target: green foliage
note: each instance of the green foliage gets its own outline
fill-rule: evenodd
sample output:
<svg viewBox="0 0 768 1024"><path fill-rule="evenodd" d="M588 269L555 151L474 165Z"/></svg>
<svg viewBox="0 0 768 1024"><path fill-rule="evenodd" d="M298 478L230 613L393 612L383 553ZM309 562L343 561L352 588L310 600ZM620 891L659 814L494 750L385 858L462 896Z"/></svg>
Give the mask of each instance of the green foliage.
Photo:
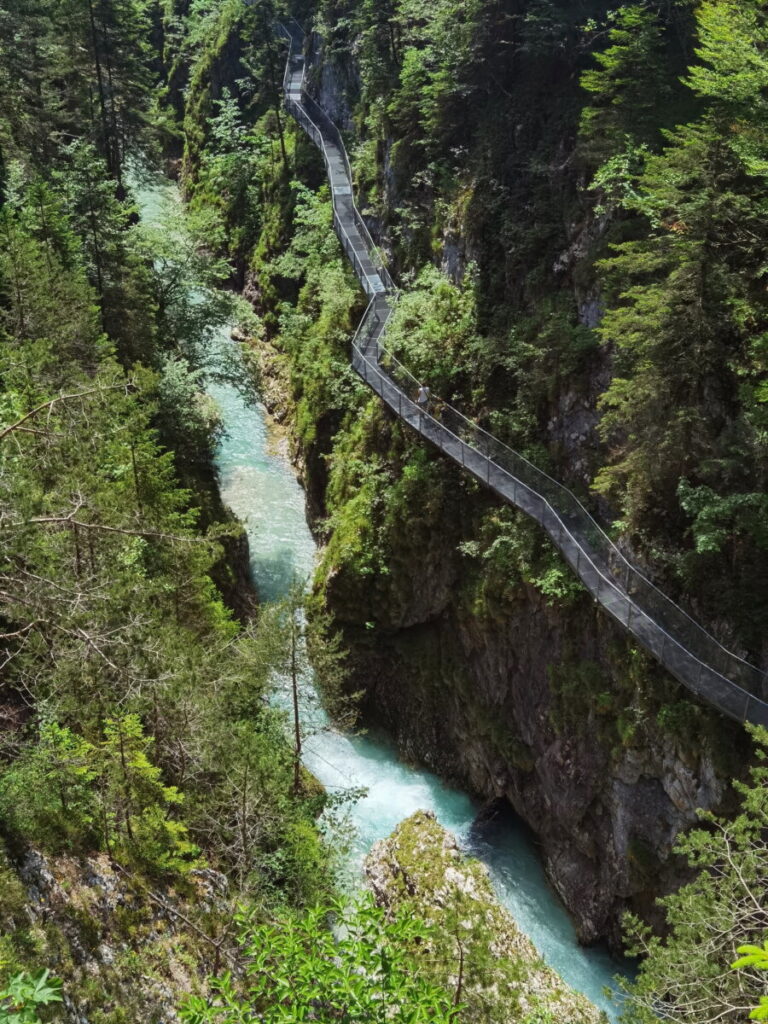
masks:
<svg viewBox="0 0 768 1024"><path fill-rule="evenodd" d="M434 393L450 400L456 385L469 370L468 363L478 343L476 335L477 317L475 298L471 276L462 287L452 284L435 267L425 267L412 286L400 299L387 329L386 345L408 368L417 379L427 381Z"/></svg>
<svg viewBox="0 0 768 1024"><path fill-rule="evenodd" d="M186 1024L235 1024L252 1018L255 1013L266 1024L316 1019L325 1020L353 1021L357 1024L438 1024L456 1019L458 1011L448 993L412 970L412 951L428 937L425 927L412 917L400 915L390 918L367 898L349 909L316 907L299 916L284 916L274 924L257 925L243 920L242 950L246 959L244 991L240 992L237 980L228 974L212 980L213 1000L190 999L180 1011Z"/></svg>
<svg viewBox="0 0 768 1024"><path fill-rule="evenodd" d="M183 38L176 43L189 67L188 73L189 77L184 105L183 125L185 142L185 161L188 172L195 167L207 137L207 120L214 112L215 86L213 80L222 65L232 41L237 39L237 33L247 9L241 0L229 0L212 8L200 5L193 9L193 17L187 22L181 22Z"/></svg>
<svg viewBox="0 0 768 1024"><path fill-rule="evenodd" d="M431 6L429 19L424 19L420 0L400 0L394 20L399 30L400 69L398 87L388 109L401 137L411 135L438 149L462 111L466 110L472 91L470 67L477 54L476 33L483 6L478 0L459 5L452 0L441 0Z"/></svg>
<svg viewBox="0 0 768 1024"><path fill-rule="evenodd" d="M138 717L131 714L106 720L103 741L98 746L53 722L42 727L39 743L28 746L0 778L0 820L20 838L53 850L72 849L84 851L100 846L122 860L151 872L182 874L194 867L196 848L186 840L186 827L169 815L184 799L175 787L162 784L160 769L146 756L152 741L145 737Z"/></svg>
<svg viewBox="0 0 768 1024"><path fill-rule="evenodd" d="M19 68L9 37L26 46L28 69L8 84L0 101L0 548L0 656L3 706L20 726L3 732L0 771L0 826L19 857L31 843L66 892L81 863L111 861L127 899L102 921L86 895L29 922L13 864L0 864L1 955L13 972L54 962L79 1010L103 1024L142 1019L156 1007L152 984L174 975L176 954L199 966L226 935L231 906L241 898L266 907L304 905L329 894L329 859L314 823L324 800L315 786L294 797L292 751L285 737L283 716L267 706L269 667L256 625L237 622L211 580L226 573L224 550L239 529L228 525L213 489L211 457L220 429L218 414L203 394L207 376L233 382L233 364L211 352L224 326L233 323L235 302L219 287L232 269L210 251L245 211L255 212L262 196L233 188L218 237L203 216L186 222L179 204L156 216L158 188L130 158L162 105L175 102L177 82L152 110L144 90L146 45L186 46L215 54L197 82L221 65L231 26L248 17L247 6L189 11L189 36L174 40L172 3L166 5L168 35L162 38L157 7L130 0L94 5L97 54L89 50L88 3L77 0L57 10L16 5L3 15L2 52ZM217 125L212 188L219 188L253 141L226 94ZM123 952L91 979L70 954L76 940L89 950L103 942ZM226 871L231 888L200 900L198 866ZM108 121L104 130L95 60L114 77L103 99ZM258 139L250 171L270 164L266 142ZM156 911L169 892L184 916L165 918ZM140 192L149 223L138 223L129 187ZM133 906L131 886L144 895L141 910ZM159 54L154 52L151 74L163 73ZM239 386L252 397L238 362Z"/></svg>
<svg viewBox="0 0 768 1024"><path fill-rule="evenodd" d="M666 913L668 933L664 939L654 935L635 917L628 918L628 932L633 952L644 956L636 983L629 986L623 1019L630 1024L650 1024L661 1015L675 1024L705 1024L714 1020L738 1024L760 1000L765 981L760 973L768 927L765 912L765 880L768 875L768 850L765 827L768 816L768 770L765 766L767 731L755 730L759 762L752 771L750 782L735 784L742 800L740 812L730 820L702 813L704 826L679 839L676 850L696 873L692 881L660 901ZM730 970L738 951L746 946L749 955L736 963L737 970Z"/></svg>
<svg viewBox="0 0 768 1024"><path fill-rule="evenodd" d="M351 312L359 298L346 261L342 261L340 245L331 228L331 206L326 187L315 194L296 182L292 187L295 197L294 220L295 229L288 249L265 267L267 278L283 278L300 286L296 306L285 304L281 308L277 346L290 357L293 390L296 402L295 425L301 439L308 443L313 440L319 423L326 417L356 402L360 387L350 368L348 347L352 324Z"/></svg>
<svg viewBox="0 0 768 1024"><path fill-rule="evenodd" d="M483 615L496 612L498 603L513 602L520 597L519 589L521 584L527 584L537 589L549 604L563 605L572 602L583 592L580 584L549 543L531 521L514 509L502 508L487 512L478 523L475 531L476 539L460 545L460 551L469 562L469 572L466 579L465 594L474 614Z"/></svg>
<svg viewBox="0 0 768 1024"><path fill-rule="evenodd" d="M94 781L97 777L96 748L82 737L56 723L46 723L41 727L39 741L25 750L0 778L0 818L18 834L53 850L75 845L86 848L93 842L97 813Z"/></svg>
<svg viewBox="0 0 768 1024"><path fill-rule="evenodd" d="M613 378L601 398L601 431L610 453L595 480L595 489L617 502L626 527L653 548L654 557L714 614L725 604L733 610L741 641L752 649L758 644L759 620L765 614L764 555L765 424L761 390L765 367L762 339L768 310L762 281L768 244L764 213L768 196L761 131L768 68L763 41L766 33L765 11L757 4L736 5L704 4L696 12L699 36L698 59L684 80L701 102L697 118L666 133L664 150L645 154L642 167L631 167L613 196L636 221L635 236L619 244L601 266L610 298L598 333L614 355ZM749 610L735 597L738 591L752 594ZM690 535L696 551L680 555Z"/></svg>
<svg viewBox="0 0 768 1024"><path fill-rule="evenodd" d="M768 82L768 57L766 53L768 34L764 10L760 4L749 1L745 3L721 2L705 2L697 13L699 44L695 53L701 63L690 68L686 82L697 95L708 102L723 128L723 142L734 150L749 174L765 176L768 171L765 140L758 127L765 117L766 109L765 89Z"/></svg>
<svg viewBox="0 0 768 1024"><path fill-rule="evenodd" d="M84 0L29 5L20 0L12 0L3 10L4 31L0 34L0 136L5 157L20 157L43 171L62 158L62 139L81 139L94 147L105 162L110 177L120 186L127 158L147 141L153 72L150 24L152 5L141 0L113 0L108 4Z"/></svg>
<svg viewBox="0 0 768 1024"><path fill-rule="evenodd" d="M40 1024L37 1008L62 1002L61 989L61 982L51 978L49 970L42 970L33 974L22 972L11 976L6 985L0 992L0 1024Z"/></svg>
<svg viewBox="0 0 768 1024"><path fill-rule="evenodd" d="M176 786L163 785L160 769L150 761L147 755L152 743L151 739L145 738L139 716L128 714L106 719L100 751L103 766L100 782L102 810L107 848L125 856L151 872L183 874L197 866L194 857L200 851L186 839L187 827L170 816L173 808L182 803L184 799Z"/></svg>
<svg viewBox="0 0 768 1024"><path fill-rule="evenodd" d="M209 244L212 240L223 246L236 257L245 258L258 239L263 223L264 207L274 172L275 157L269 133L259 125L252 128L248 125L235 98L227 90L216 103L218 113L210 118L209 127L211 137L207 146L203 149L195 175L191 209L197 215L203 217L206 224Z"/></svg>
<svg viewBox="0 0 768 1024"><path fill-rule="evenodd" d="M616 141L624 138L634 146L655 141L659 128L659 109L669 95L662 51L662 28L656 11L642 4L626 4L609 13L608 46L595 54L597 67L583 72L580 85L590 94L590 104L582 109L580 129L582 144L589 158L599 163L615 154Z"/></svg>
<svg viewBox="0 0 768 1024"><path fill-rule="evenodd" d="M740 958L731 965L733 969L736 969L749 966L753 966L761 970L768 970L768 942L761 947L750 945L749 944L738 947L737 953L741 954Z"/></svg>
<svg viewBox="0 0 768 1024"><path fill-rule="evenodd" d="M741 537L751 538L759 548L768 548L768 495L761 493L719 495L710 487L703 485L692 489L685 480L681 480L678 489L681 506L692 519L691 529L695 542L697 553L718 552Z"/></svg>
<svg viewBox="0 0 768 1024"><path fill-rule="evenodd" d="M748 967L753 967L758 970L768 970L768 939L762 947L754 946L749 944L738 947L737 952L742 955L731 965L732 969L740 969ZM759 1005L750 1012L750 1019L763 1020L768 1019L768 996L761 996Z"/></svg>

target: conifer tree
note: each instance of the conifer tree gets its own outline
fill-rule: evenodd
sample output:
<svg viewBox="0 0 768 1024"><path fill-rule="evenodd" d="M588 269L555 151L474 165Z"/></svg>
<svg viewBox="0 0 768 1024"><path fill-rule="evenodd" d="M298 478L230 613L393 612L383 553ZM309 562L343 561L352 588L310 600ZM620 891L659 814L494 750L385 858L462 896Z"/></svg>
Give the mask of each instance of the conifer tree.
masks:
<svg viewBox="0 0 768 1024"><path fill-rule="evenodd" d="M632 951L644 957L636 983L629 986L622 1020L630 1024L653 1024L660 1019L675 1024L743 1024L764 991L764 977L748 963L734 971L730 966L738 957L738 948L746 944L762 945L768 935L768 844L766 840L768 820L768 769L765 764L768 733L760 729L756 733L760 761L752 771L749 783L735 784L742 801L740 812L731 819L702 814L703 825L678 841L677 851L696 873L692 881L660 901L667 915L668 935L658 938L634 916L628 920Z"/></svg>

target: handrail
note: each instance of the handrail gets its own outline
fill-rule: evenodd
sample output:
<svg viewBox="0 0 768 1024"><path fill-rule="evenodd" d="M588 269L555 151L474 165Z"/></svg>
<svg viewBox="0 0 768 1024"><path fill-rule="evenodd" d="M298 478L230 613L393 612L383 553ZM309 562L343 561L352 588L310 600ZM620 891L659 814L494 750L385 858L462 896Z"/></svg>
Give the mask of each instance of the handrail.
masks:
<svg viewBox="0 0 768 1024"><path fill-rule="evenodd" d="M346 227L343 223L334 208L334 224L338 232L343 235L342 242L348 250L351 258L359 275L364 277L364 288L369 295L382 291L384 286L377 288L375 277L381 275L371 275L362 267L362 263L357 255L353 242ZM330 159L322 132L305 110L290 97L285 105L295 114L297 119L308 132L322 151L330 177Z"/></svg>
<svg viewBox="0 0 768 1024"><path fill-rule="evenodd" d="M736 720L768 725L768 703L761 698L768 690L768 675L726 648L634 567L571 491L446 402L433 398L434 415L421 410L407 397L420 383L381 343L392 308L395 287L352 197L351 169L339 130L305 88L306 60L301 56L301 74L296 51L304 45L304 32L294 20L295 31L280 27L290 44L284 80L285 105L322 151L331 184L340 176L344 184L340 194L332 187L334 226L370 301L353 339L352 366L403 420L504 498L537 520L545 529L587 589L605 609L690 690ZM318 125L308 111L319 110ZM373 276L364 265L364 260L373 268Z"/></svg>

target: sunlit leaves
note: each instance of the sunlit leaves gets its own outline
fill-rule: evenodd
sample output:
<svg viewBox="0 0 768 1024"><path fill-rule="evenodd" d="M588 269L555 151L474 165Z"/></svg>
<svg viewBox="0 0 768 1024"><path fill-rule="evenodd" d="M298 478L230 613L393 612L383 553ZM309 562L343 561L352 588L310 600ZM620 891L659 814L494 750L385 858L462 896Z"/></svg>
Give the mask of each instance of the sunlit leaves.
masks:
<svg viewBox="0 0 768 1024"><path fill-rule="evenodd" d="M180 1012L186 1024L239 1024L256 1016L265 1024L294 1024L299 1021L336 1021L348 1024L443 1024L456 1019L459 1012L450 994L413 970L412 950L427 939L426 927L412 916L400 915L389 918L367 897L350 909L317 907L300 916L284 915L275 923L258 925L243 922L242 948L246 959L246 980L244 992L228 973L213 982L215 996L211 1002L197 998L190 999Z"/></svg>
<svg viewBox="0 0 768 1024"><path fill-rule="evenodd" d="M655 936L634 917L630 919L630 931L635 953L645 954L637 982L629 987L629 998L622 1018L629 1024L652 1024L660 1018L674 1024L742 1024L758 1001L765 986L764 977L743 965L739 971L730 969L740 947L764 942L768 929L766 882L768 875L768 849L765 838L765 826L768 819L768 774L764 763L766 732L757 730L760 764L751 772L751 781L737 786L743 801L738 815L729 819L702 814L704 827L694 830L678 842L677 851L696 873L690 882L660 901L666 913L668 932L664 938Z"/></svg>
<svg viewBox="0 0 768 1024"><path fill-rule="evenodd" d="M45 969L31 973L24 971L12 975L0 993L0 1024L40 1024L38 1008L62 1002L61 982L51 977L49 970Z"/></svg>

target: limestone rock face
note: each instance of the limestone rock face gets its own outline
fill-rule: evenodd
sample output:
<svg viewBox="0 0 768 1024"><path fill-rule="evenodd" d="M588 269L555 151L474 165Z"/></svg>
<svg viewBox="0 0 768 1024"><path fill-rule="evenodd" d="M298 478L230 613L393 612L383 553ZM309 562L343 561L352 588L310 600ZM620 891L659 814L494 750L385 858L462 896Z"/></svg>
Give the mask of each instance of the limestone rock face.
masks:
<svg viewBox="0 0 768 1024"><path fill-rule="evenodd" d="M574 918L582 942L604 938L620 950L622 914L629 908L658 926L663 923L655 899L685 879L684 869L672 852L676 836L697 821L697 808L727 809L730 779L737 774L747 738L739 728L691 701L675 681L640 651L583 591L561 598L547 596L537 585L518 577L490 583L483 580L483 563L471 553L475 510L491 500L435 454L435 486L383 540L388 572L360 577L342 562L331 567L322 581L323 599L344 632L351 653L352 687L364 691L364 718L390 732L405 759L425 766L484 800L505 799L536 833L549 879ZM378 433L383 452L392 442L385 427ZM307 475L310 494L316 482Z"/></svg>
<svg viewBox="0 0 768 1024"><path fill-rule="evenodd" d="M355 647L356 684L366 687L366 714L393 734L405 758L419 762L486 800L506 799L536 832L549 878L575 919L581 941L589 943L603 936L620 949L620 918L627 907L660 924L655 898L681 881L681 867L671 851L677 834L697 821L697 808L722 806L731 769L723 766L723 747L739 750L738 730L710 713L688 704L672 686L673 705L691 724L687 734L659 727L665 711L662 671L633 649L617 630L586 598L570 608L551 607L529 586L518 604L491 619L473 617L452 597L435 613L433 588L426 587L423 622L402 629L400 610L394 622L382 623L380 605L370 615L377 623L375 643ZM634 658L642 667L636 678L627 670ZM338 599L339 579L328 590Z"/></svg>
<svg viewBox="0 0 768 1024"><path fill-rule="evenodd" d="M569 989L555 972L544 964L530 941L519 931L510 915L496 901L485 866L462 855L454 836L439 825L431 812L418 812L399 825L390 837L376 843L365 863L366 879L379 905L389 908L413 906L418 914L434 927L434 934L420 954L423 971L436 962L443 965L433 972L442 983L456 989L461 975L461 1000L467 1004L467 1017L490 1024L512 1024L516 1021L536 1019L537 1010L545 1018L573 1024L595 1024L602 1019L600 1012L582 996Z"/></svg>
<svg viewBox="0 0 768 1024"><path fill-rule="evenodd" d="M0 914L0 931L9 933L21 927L34 937L45 965L63 981L63 1019L70 1024L87 1024L106 1010L127 1014L126 1019L148 1019L160 1024L171 1024L179 1020L178 1005L187 994L203 990L202 978L214 970L211 944L198 941L197 933L185 927L191 915L224 913L228 906L228 880L220 873L209 868L191 871L185 896L169 889L151 893L146 884L117 868L104 853L80 858L66 855L47 856L31 848L15 866L13 875L18 892L4 893ZM3 881L9 881L8 864L0 857Z"/></svg>

